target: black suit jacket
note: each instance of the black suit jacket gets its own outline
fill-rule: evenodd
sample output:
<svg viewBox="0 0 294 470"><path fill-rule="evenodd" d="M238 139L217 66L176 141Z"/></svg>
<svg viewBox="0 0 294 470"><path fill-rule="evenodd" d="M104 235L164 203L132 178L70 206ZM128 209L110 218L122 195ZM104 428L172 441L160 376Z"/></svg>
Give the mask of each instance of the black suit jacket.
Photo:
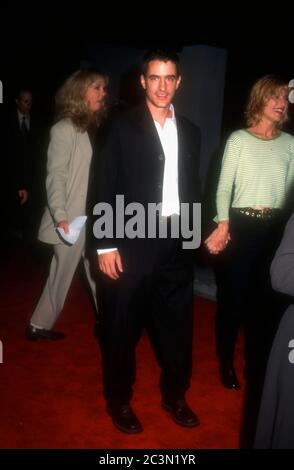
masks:
<svg viewBox="0 0 294 470"><path fill-rule="evenodd" d="M115 117L109 127L103 147L100 151L97 173L95 180L96 199L92 202L106 202L112 206L115 220L115 199L117 194L123 194L125 199L125 205L134 202L140 203L146 208L149 203L162 203L162 191L165 156L151 113L145 104ZM192 203L201 201L201 187L198 173L200 145L200 130L188 120L176 114L178 138L178 177L180 202ZM94 241L96 248L105 248L116 247L122 250L127 244L134 246L135 240L116 238L114 229L114 238L106 236L102 239Z"/></svg>
<svg viewBox="0 0 294 470"><path fill-rule="evenodd" d="M24 136L22 132L21 133L17 111L14 110L5 114L2 119L1 128L1 147L4 159L6 159L8 168L10 174L11 188L14 192L20 189L25 189L30 190L33 182L33 178L35 171L35 163L37 158L40 158L40 153L42 148L44 137L44 125L39 118L32 113L30 116L30 129Z"/></svg>

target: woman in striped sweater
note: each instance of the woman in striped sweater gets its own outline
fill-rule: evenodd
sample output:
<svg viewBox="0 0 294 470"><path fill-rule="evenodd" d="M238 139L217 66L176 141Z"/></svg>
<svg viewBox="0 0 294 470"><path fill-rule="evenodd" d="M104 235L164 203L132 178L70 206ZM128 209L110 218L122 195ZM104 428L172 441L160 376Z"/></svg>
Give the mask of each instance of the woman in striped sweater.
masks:
<svg viewBox="0 0 294 470"><path fill-rule="evenodd" d="M245 340L245 378L255 384L262 381L266 361L279 316L279 308L270 285L269 266L281 237L285 219L284 214L285 202L289 203L290 194L294 181L294 137L280 130L287 118L288 104L288 84L268 74L256 82L251 91L246 112L247 128L233 132L226 143L217 193L217 227L207 239L205 243L210 253L214 255L221 253L217 262L216 277L218 288L218 303L216 321L217 354L220 361L221 382L226 388L239 389L240 385L234 369L234 352L236 339L240 326L244 326Z"/></svg>

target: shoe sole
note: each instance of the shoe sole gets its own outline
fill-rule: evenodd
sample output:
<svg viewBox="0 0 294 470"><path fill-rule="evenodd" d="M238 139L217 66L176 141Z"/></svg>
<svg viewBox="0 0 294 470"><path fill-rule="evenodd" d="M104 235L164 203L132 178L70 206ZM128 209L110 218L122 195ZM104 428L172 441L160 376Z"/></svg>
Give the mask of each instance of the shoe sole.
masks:
<svg viewBox="0 0 294 470"><path fill-rule="evenodd" d="M165 411L169 412L174 422L179 425L185 427L189 428L196 427L200 425L200 421L198 420L196 420L196 422L192 424L185 424L181 421L176 419L172 412L172 409L166 403L162 403L162 407Z"/></svg>
<svg viewBox="0 0 294 470"><path fill-rule="evenodd" d="M106 410L108 415L110 416L115 427L122 432L126 433L127 434L137 434L143 432L143 427L139 428L141 429L132 430L128 430L125 428L120 426L117 422L113 417L111 412L107 406Z"/></svg>
<svg viewBox="0 0 294 470"><path fill-rule="evenodd" d="M44 341L59 341L65 339L63 338L54 338L38 337L30 338L26 337L27 340L32 341L39 341L37 340Z"/></svg>
<svg viewBox="0 0 294 470"><path fill-rule="evenodd" d="M39 340L46 341L59 341L65 339L65 335L55 338L43 336L41 335L28 332L28 333L25 334L25 339L27 339L29 341L35 341Z"/></svg>

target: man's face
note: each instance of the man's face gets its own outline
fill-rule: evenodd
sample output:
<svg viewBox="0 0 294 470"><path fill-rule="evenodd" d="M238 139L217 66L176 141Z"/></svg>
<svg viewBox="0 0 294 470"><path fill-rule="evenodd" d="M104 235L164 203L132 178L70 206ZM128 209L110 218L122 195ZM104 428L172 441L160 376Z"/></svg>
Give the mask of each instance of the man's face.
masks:
<svg viewBox="0 0 294 470"><path fill-rule="evenodd" d="M21 92L20 92L19 96L16 100L16 104L19 111L23 114L29 114L31 110L32 106L32 96L31 92L27 91L23 91Z"/></svg>
<svg viewBox="0 0 294 470"><path fill-rule="evenodd" d="M140 78L142 87L146 90L146 98L150 104L157 108L168 108L181 81L181 77L177 73L176 64L170 61L165 62L158 60L154 60L149 63L146 76L142 75Z"/></svg>

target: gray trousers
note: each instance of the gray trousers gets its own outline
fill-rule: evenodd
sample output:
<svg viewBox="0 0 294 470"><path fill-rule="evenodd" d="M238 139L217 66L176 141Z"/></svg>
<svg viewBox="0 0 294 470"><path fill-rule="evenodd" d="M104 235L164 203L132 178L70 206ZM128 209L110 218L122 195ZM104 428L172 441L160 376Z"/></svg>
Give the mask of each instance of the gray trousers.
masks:
<svg viewBox="0 0 294 470"><path fill-rule="evenodd" d="M54 245L54 252L50 267L49 275L39 300L36 306L30 321L35 326L47 329L51 329L60 313L62 309L76 269L81 258L83 259L86 276L92 293L94 303L97 311L96 287L96 283L90 271L90 264L85 255L85 229L83 229L77 242L71 246L64 244L60 244Z"/></svg>

